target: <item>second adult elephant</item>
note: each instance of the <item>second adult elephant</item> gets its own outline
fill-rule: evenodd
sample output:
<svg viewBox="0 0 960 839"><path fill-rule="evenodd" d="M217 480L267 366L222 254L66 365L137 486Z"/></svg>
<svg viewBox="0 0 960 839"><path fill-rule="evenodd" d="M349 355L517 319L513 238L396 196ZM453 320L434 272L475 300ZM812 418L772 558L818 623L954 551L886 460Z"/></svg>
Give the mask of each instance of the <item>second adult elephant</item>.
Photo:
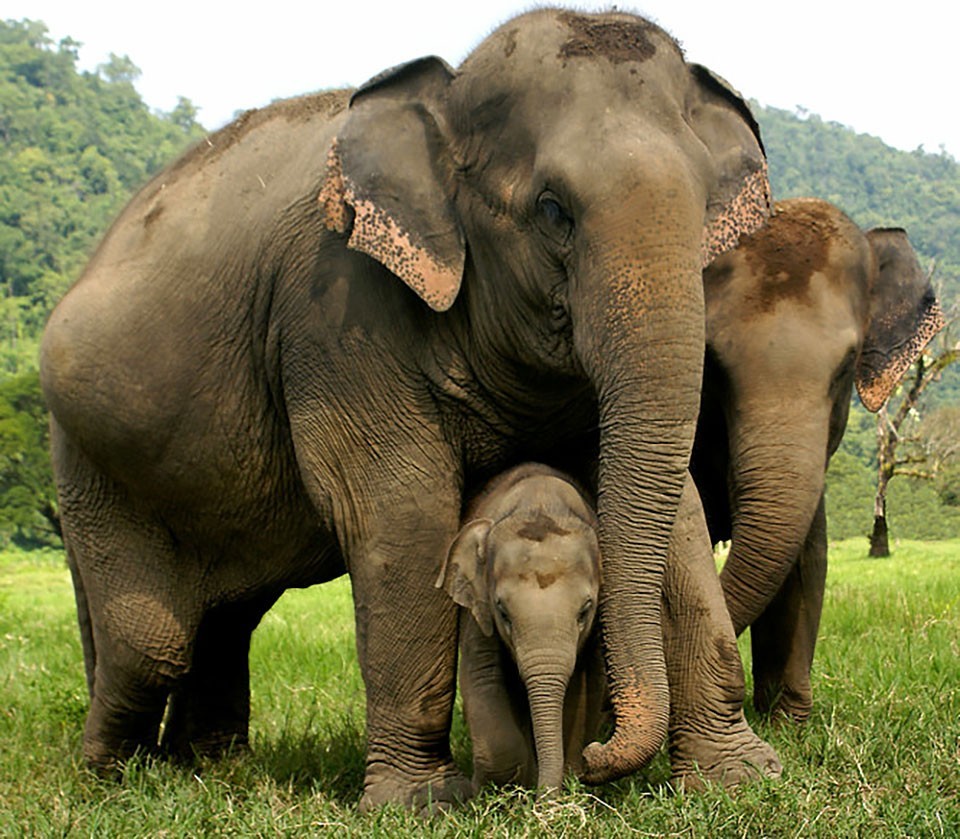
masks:
<svg viewBox="0 0 960 839"><path fill-rule="evenodd" d="M42 341L41 378L51 413L54 462L67 552L75 585L91 699L83 749L90 764L109 771L138 748L154 749L168 698L164 745L176 751L213 750L247 737L249 706L247 653L251 630L284 587L316 583L349 570L356 610L358 654L367 692L365 804L449 802L466 788L449 752L456 642L454 603L432 585L460 523L463 500L487 478L524 459L552 462L569 438L599 427L599 536L606 563L600 606L617 727L609 743L587 750L588 773L595 781L632 771L657 751L667 728L668 692L658 611L667 541L684 483L699 402L703 345L702 265L767 218L768 187L758 129L743 101L702 67L687 64L677 44L661 29L636 16L542 9L503 24L455 70L433 57L384 72L358 90L306 96L244 115L163 172L131 201L51 318Z"/></svg>
<svg viewBox="0 0 960 839"><path fill-rule="evenodd" d="M751 626L755 706L804 720L811 710L810 671L822 605L826 568L826 527L823 496L826 466L844 433L854 381L866 408L876 411L943 321L934 295L903 229L876 229L863 233L839 208L817 198L779 201L767 226L742 240L737 249L717 259L704 273L707 320L707 346L702 407L693 459L693 472L701 492L713 541L732 539L730 554L720 578L736 634Z"/></svg>

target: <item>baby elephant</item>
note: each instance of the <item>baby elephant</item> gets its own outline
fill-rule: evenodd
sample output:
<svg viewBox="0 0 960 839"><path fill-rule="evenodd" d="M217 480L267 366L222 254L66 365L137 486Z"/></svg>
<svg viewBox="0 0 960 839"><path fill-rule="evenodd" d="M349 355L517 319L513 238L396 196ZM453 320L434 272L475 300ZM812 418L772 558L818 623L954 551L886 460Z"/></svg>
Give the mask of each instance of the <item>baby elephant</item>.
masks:
<svg viewBox="0 0 960 839"><path fill-rule="evenodd" d="M580 490L565 475L539 464L523 464L493 479L468 508L463 527L451 548L436 586L443 587L460 606L460 687L473 746L475 790L488 781L559 789L565 770L579 771L582 748L594 738L599 722L604 687L602 654L593 628L600 581L600 561L595 512Z"/></svg>

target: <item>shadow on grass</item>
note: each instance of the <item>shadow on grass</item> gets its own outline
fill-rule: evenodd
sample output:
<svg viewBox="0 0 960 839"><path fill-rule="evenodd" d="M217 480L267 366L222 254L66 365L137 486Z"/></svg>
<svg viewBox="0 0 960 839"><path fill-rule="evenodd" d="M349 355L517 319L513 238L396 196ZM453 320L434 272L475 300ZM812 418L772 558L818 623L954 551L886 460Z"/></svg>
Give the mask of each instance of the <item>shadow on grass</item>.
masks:
<svg viewBox="0 0 960 839"><path fill-rule="evenodd" d="M246 759L253 770L273 779L277 785L298 793L319 794L343 806L355 805L362 794L365 764L365 738L363 732L349 716L339 724L328 726L325 731L317 732L309 724L304 732L283 731L277 737L256 739Z"/></svg>

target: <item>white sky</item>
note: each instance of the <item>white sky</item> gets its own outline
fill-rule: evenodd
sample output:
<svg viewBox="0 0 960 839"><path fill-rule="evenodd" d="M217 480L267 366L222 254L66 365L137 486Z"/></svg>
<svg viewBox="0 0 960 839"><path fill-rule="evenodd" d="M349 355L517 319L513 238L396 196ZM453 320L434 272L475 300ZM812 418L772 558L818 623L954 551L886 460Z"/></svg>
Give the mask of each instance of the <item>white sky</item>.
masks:
<svg viewBox="0 0 960 839"><path fill-rule="evenodd" d="M143 72L136 86L150 107L169 112L182 94L199 107L199 121L210 130L219 127L237 112L279 98L323 88L358 84L384 68L426 54L437 54L455 65L498 24L533 5L525 0L290 0L224 4L204 0L140 3L129 0L2 0L2 18L43 20L55 42L68 35L81 43L80 67L92 70L112 53L127 55ZM914 0L908 3L867 3L862 0L711 0L638 0L634 9L662 25L681 41L690 60L708 65L751 99L793 112L798 106L905 150L947 151L960 160L960 102L956 56L960 46L960 5L954 0ZM609 7L609 3L560 1L556 4L589 9Z"/></svg>

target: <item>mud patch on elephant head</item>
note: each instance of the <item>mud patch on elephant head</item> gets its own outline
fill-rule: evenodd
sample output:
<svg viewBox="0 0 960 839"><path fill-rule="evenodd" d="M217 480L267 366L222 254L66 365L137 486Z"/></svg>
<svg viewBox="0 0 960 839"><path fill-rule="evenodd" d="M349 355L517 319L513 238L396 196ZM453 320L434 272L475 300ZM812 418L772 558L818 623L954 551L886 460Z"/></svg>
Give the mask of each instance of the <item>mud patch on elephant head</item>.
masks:
<svg viewBox="0 0 960 839"><path fill-rule="evenodd" d="M830 241L839 234L834 220L813 209L809 211L795 207L788 213L774 213L766 226L744 241L746 257L758 276L763 277L763 284L758 290L758 310L769 311L781 300L791 298L802 302L809 298L811 278L818 272L828 275Z"/></svg>
<svg viewBox="0 0 960 839"><path fill-rule="evenodd" d="M560 14L560 20L572 30L572 36L560 46L558 57L562 59L585 57L603 57L615 64L628 61L643 62L653 57L658 49L650 37L651 33L661 33L660 29L653 24L645 21L610 20L598 21L585 16L572 13Z"/></svg>
<svg viewBox="0 0 960 839"><path fill-rule="evenodd" d="M571 532L563 528L552 518L541 511L533 518L527 521L516 533L520 537L531 541L542 542L550 535L565 536Z"/></svg>
<svg viewBox="0 0 960 839"><path fill-rule="evenodd" d="M538 572L535 574L538 586L541 590L547 588L557 581L559 576L557 573L543 572Z"/></svg>
<svg viewBox="0 0 960 839"><path fill-rule="evenodd" d="M511 57L515 50L517 45L517 36L518 32L515 27L507 32L505 34L504 56L507 58Z"/></svg>

